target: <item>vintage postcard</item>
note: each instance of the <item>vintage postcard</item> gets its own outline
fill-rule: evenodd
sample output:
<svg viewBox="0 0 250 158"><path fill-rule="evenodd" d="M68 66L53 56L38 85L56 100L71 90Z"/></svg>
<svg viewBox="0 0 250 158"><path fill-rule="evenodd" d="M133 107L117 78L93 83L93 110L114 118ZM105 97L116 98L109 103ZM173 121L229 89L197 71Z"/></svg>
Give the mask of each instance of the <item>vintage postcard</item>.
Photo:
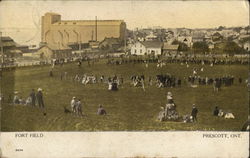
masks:
<svg viewBox="0 0 250 158"><path fill-rule="evenodd" d="M0 5L0 87L0 114L1 118L0 149L0 157L9 158L26 158L97 157L249 157L249 130L250 126L249 107L250 76L249 65L250 41L249 1L122 1L9 1L1 0Z"/></svg>

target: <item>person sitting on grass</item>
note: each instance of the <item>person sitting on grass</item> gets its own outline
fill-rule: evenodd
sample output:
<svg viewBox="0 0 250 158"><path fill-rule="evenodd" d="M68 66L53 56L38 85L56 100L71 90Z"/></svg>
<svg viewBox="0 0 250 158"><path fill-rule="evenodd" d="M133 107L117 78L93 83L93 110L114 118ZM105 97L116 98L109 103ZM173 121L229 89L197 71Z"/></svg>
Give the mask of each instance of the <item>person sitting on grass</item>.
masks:
<svg viewBox="0 0 250 158"><path fill-rule="evenodd" d="M32 103L32 98L30 96L26 99L25 104L26 105L31 105Z"/></svg>
<svg viewBox="0 0 250 158"><path fill-rule="evenodd" d="M250 116L248 116L248 120L243 124L241 131L250 131Z"/></svg>
<svg viewBox="0 0 250 158"><path fill-rule="evenodd" d="M193 123L193 117L190 115L184 115L183 118L183 122L186 123Z"/></svg>
<svg viewBox="0 0 250 158"><path fill-rule="evenodd" d="M20 96L19 100L19 104L24 105L25 105L25 100Z"/></svg>
<svg viewBox="0 0 250 158"><path fill-rule="evenodd" d="M97 111L97 115L106 115L107 114L106 111L102 106L103 105L99 105L99 107Z"/></svg>
<svg viewBox="0 0 250 158"><path fill-rule="evenodd" d="M163 107L161 107L161 110L158 115L158 120L162 122L163 121L165 121L166 115L166 109Z"/></svg>

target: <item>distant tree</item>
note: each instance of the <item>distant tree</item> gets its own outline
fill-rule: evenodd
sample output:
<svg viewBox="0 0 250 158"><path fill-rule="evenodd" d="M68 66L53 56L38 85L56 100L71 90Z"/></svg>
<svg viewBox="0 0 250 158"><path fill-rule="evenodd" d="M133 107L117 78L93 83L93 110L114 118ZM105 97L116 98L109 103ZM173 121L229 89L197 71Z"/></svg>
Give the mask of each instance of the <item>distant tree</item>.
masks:
<svg viewBox="0 0 250 158"><path fill-rule="evenodd" d="M239 41L241 44L246 42L250 42L250 37L246 37L248 38L244 38Z"/></svg>
<svg viewBox="0 0 250 158"><path fill-rule="evenodd" d="M230 36L228 37L227 38L228 41L233 41L234 37L233 39L233 36Z"/></svg>
<svg viewBox="0 0 250 158"><path fill-rule="evenodd" d="M232 29L234 30L232 31L238 32L236 33L240 33L240 29L241 31L242 27L236 27Z"/></svg>
<svg viewBox="0 0 250 158"><path fill-rule="evenodd" d="M245 30L249 30L250 29L250 25L249 25L245 27Z"/></svg>
<svg viewBox="0 0 250 158"><path fill-rule="evenodd" d="M217 41L221 41L223 38L223 36L218 32L217 32L212 35L212 39L215 43Z"/></svg>
<svg viewBox="0 0 250 158"><path fill-rule="evenodd" d="M195 53L202 53L210 51L209 50L208 44L205 42L196 42L194 43L193 44L193 49Z"/></svg>
<svg viewBox="0 0 250 158"><path fill-rule="evenodd" d="M244 49L242 48L236 43L232 41L229 41L225 42L225 44L223 48L223 52L229 54L239 54L244 52Z"/></svg>
<svg viewBox="0 0 250 158"><path fill-rule="evenodd" d="M175 45L178 44L179 45L178 50L179 51L188 51L189 47L188 49L187 43L186 45L185 43L175 40L171 43Z"/></svg>
<svg viewBox="0 0 250 158"><path fill-rule="evenodd" d="M101 50L105 50L105 46L103 45L101 45L100 48Z"/></svg>
<svg viewBox="0 0 250 158"><path fill-rule="evenodd" d="M227 27L223 26L219 26L217 30L220 31L221 31Z"/></svg>

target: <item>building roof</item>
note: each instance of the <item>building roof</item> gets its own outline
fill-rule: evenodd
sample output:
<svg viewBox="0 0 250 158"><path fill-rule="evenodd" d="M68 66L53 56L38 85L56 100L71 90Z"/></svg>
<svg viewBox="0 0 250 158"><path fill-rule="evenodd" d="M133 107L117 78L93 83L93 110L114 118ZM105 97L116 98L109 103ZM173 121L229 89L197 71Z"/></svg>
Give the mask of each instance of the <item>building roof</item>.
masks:
<svg viewBox="0 0 250 158"><path fill-rule="evenodd" d="M192 39L204 39L206 37L204 36L193 36Z"/></svg>
<svg viewBox="0 0 250 158"><path fill-rule="evenodd" d="M20 45L18 44L15 46L19 49L28 49L29 47L30 46L24 45Z"/></svg>
<svg viewBox="0 0 250 158"><path fill-rule="evenodd" d="M22 53L22 51L17 49L14 49L9 51L12 53Z"/></svg>
<svg viewBox="0 0 250 158"><path fill-rule="evenodd" d="M56 22L51 25L82 25L84 26L89 25L91 26L96 25L96 20L61 20L63 21ZM100 25L98 26L103 25L101 26L106 25L120 25L125 22L122 20L97 20L97 26Z"/></svg>
<svg viewBox="0 0 250 158"><path fill-rule="evenodd" d="M146 36L147 40L149 38L157 38L157 36L152 33L154 32L150 32L150 34Z"/></svg>
<svg viewBox="0 0 250 158"><path fill-rule="evenodd" d="M114 37L109 38L105 37L106 38L102 41L101 42L100 44L103 44L105 42L109 44L119 44L119 39L117 38L112 38Z"/></svg>
<svg viewBox="0 0 250 158"><path fill-rule="evenodd" d="M140 43L142 43L142 45L143 45L147 48L161 48L163 44L162 42L154 41L145 41Z"/></svg>
<svg viewBox="0 0 250 158"><path fill-rule="evenodd" d="M205 37L205 33L201 32L193 32L192 38L195 39L200 39Z"/></svg>
<svg viewBox="0 0 250 158"><path fill-rule="evenodd" d="M2 36L1 39L1 41L5 42L6 41L14 41L11 37L7 36Z"/></svg>
<svg viewBox="0 0 250 158"><path fill-rule="evenodd" d="M15 47L16 45L17 44L13 41L6 41L8 42L4 42L2 43L3 47Z"/></svg>
<svg viewBox="0 0 250 158"><path fill-rule="evenodd" d="M40 49L44 47L47 47L52 50L68 50L73 49L67 46L63 46L51 45L45 45L39 48Z"/></svg>
<svg viewBox="0 0 250 158"><path fill-rule="evenodd" d="M167 43L164 43L163 49L170 50L178 50L179 45L178 44L174 45L171 45Z"/></svg>
<svg viewBox="0 0 250 158"><path fill-rule="evenodd" d="M213 36L223 36L218 32L217 32L212 35Z"/></svg>
<svg viewBox="0 0 250 158"><path fill-rule="evenodd" d="M45 13L45 15L60 15L60 14L52 12L49 12Z"/></svg>
<svg viewBox="0 0 250 158"><path fill-rule="evenodd" d="M249 34L245 35L240 35L239 37L240 39L249 38L250 36Z"/></svg>
<svg viewBox="0 0 250 158"><path fill-rule="evenodd" d="M214 45L214 43L210 41L206 44L210 45Z"/></svg>

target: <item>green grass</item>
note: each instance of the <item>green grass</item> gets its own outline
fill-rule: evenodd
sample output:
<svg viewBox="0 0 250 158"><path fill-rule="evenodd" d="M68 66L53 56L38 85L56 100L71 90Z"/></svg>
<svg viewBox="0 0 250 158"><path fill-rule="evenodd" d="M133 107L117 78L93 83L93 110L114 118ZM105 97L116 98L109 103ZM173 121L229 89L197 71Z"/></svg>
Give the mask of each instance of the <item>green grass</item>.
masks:
<svg viewBox="0 0 250 158"><path fill-rule="evenodd" d="M156 69L156 64L150 64L147 70L144 64L106 65L105 61L101 61L89 67L85 61L80 69L75 63L67 64L62 67L58 66L55 69L53 78L48 77L50 67L48 66L19 68L13 71L4 71L1 83L1 89L6 101L9 94L13 94L15 90L19 91L21 96L26 98L29 94L32 88L36 89L40 86L44 91L44 97L47 115L43 117L43 112L37 108L22 106L12 106L5 102L2 106L1 115L1 130L4 131L99 131L156 131L179 130L217 130L236 131L240 130L243 124L247 119L249 110L248 91L245 83L239 84L238 77L240 76L244 79L248 78L248 65L217 65L213 67L205 66L204 71L199 75L211 77L221 76L228 74L235 76L235 84L230 87L223 87L219 93L215 93L212 86L200 86L197 88L192 88L183 82L183 77L189 76L192 72L193 67L200 68L202 65L192 65L188 68L179 64L167 64L167 66L160 69ZM111 92L107 90L107 84L89 84L85 86L79 83L75 83L69 80L60 81L60 73L67 71L69 76L74 75L77 73L82 73L93 74L98 76L103 75L105 76L122 75L125 83L121 86L117 92ZM157 116L160 110L160 106L164 106L166 102L166 92L172 91L179 115L191 114L192 104L195 104L199 110L197 123L167 122L161 122L157 121ZM178 88L157 88L155 85L150 87L146 85L145 93L141 88L131 86L129 81L130 75L139 75L144 74L148 80L148 76L156 77L154 76L161 73L168 73L182 78L182 87ZM74 95L84 101L83 110L86 116L81 118L64 113L63 109L64 105L70 108L69 102ZM224 110L232 112L236 118L234 119L228 119L213 117L211 114L216 104ZM99 104L103 104L108 114L107 116L100 116L96 115L97 109Z"/></svg>

